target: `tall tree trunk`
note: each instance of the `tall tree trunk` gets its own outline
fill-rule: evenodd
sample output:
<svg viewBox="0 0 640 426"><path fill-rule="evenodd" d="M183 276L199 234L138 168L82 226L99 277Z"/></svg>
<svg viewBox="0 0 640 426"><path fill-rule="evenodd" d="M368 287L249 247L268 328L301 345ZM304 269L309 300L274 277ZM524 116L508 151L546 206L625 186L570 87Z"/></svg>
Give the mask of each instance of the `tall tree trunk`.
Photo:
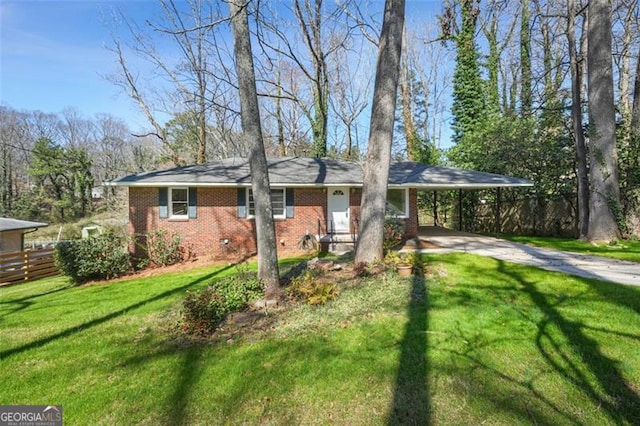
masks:
<svg viewBox="0 0 640 426"><path fill-rule="evenodd" d="M405 48L402 53L399 81L402 109L403 127L406 145L407 157L409 161L418 161L419 157L419 147L412 107L412 87L411 83L409 57ZM406 31L403 31L403 45L406 46Z"/></svg>
<svg viewBox="0 0 640 426"><path fill-rule="evenodd" d="M632 163L636 170L640 169L640 54L637 59L633 98L631 124L631 153L632 151L631 159ZM636 173L637 179L633 182L636 184L640 184L640 173Z"/></svg>
<svg viewBox="0 0 640 426"><path fill-rule="evenodd" d="M499 114L500 110L499 103L499 81L498 76L500 64L500 57L501 51L498 40L498 17L496 13L486 26L485 33L489 49L489 53L486 66L488 74L487 91L487 108L491 114Z"/></svg>
<svg viewBox="0 0 640 426"><path fill-rule="evenodd" d="M574 0L568 0L568 10L567 33L570 62L571 76L572 100L571 115L572 113L572 125L576 150L577 177L578 199L578 227L579 237L584 240L587 236L589 219L589 191L588 178L587 155L583 130L582 115L582 103L581 86L582 74L576 49L575 32L575 19L576 9Z"/></svg>
<svg viewBox="0 0 640 426"><path fill-rule="evenodd" d="M530 16L529 0L521 0L521 6L522 10L521 17L520 42L521 81L521 117L530 117L532 108L532 74L531 51Z"/></svg>
<svg viewBox="0 0 640 426"><path fill-rule="evenodd" d="M284 136L284 127L282 113L282 104L281 106L282 98L281 100L282 94L281 75L280 68L278 68L277 75L277 96L275 100L275 105L276 111L275 111L277 126L277 135L279 152L282 157L285 157L287 154L287 149Z"/></svg>
<svg viewBox="0 0 640 426"><path fill-rule="evenodd" d="M629 170L628 182L629 192L627 195L628 201L626 220L628 232L635 236L640 236L640 56L637 57L636 68L630 125L628 170Z"/></svg>
<svg viewBox="0 0 640 426"><path fill-rule="evenodd" d="M258 256L258 275L265 288L265 295L267 299L278 298L281 292L277 256L277 250L271 200L267 163L262 136L261 123L258 103L247 10L248 2L243 0L229 0L234 40L234 51L238 81L241 110L241 119L243 134L250 146L249 162L252 179L252 187L255 206L255 221Z"/></svg>
<svg viewBox="0 0 640 426"><path fill-rule="evenodd" d="M589 226L587 237L588 241L609 241L621 236L617 221L622 215L619 196L616 138L616 133L611 48L612 39L611 28L611 3L607 0L591 0L588 7L588 83L589 105L589 136L590 148L589 152L590 168L590 203Z"/></svg>
<svg viewBox="0 0 640 426"><path fill-rule="evenodd" d="M364 168L364 180L361 204L361 218L355 258L356 262L370 263L377 259L383 259L383 238L391 149L402 46L402 37L404 24L405 0L386 0L383 24L380 39L370 126L370 134L368 144L367 161Z"/></svg>
<svg viewBox="0 0 640 426"><path fill-rule="evenodd" d="M311 62L313 66L312 88L314 105L313 116L309 117L312 125L313 141L313 153L316 158L325 157L327 153L327 131L329 104L329 83L326 59L322 29L323 20L322 15L322 0L304 0L304 5L300 4L300 0L294 0L294 11L301 29L302 38L308 49L311 57Z"/></svg>
<svg viewBox="0 0 640 426"><path fill-rule="evenodd" d="M197 162L198 164L202 164L206 162L206 147L207 133L206 110L206 101L203 93L199 95L198 104L198 135Z"/></svg>

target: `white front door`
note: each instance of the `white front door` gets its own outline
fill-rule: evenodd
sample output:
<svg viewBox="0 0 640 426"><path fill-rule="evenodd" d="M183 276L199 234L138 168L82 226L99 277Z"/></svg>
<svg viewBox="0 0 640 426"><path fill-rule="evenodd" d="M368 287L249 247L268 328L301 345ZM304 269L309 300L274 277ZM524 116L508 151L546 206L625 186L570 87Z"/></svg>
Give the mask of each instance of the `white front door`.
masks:
<svg viewBox="0 0 640 426"><path fill-rule="evenodd" d="M346 233L350 231L349 222L349 188L345 187L335 187L331 188L328 188L328 216L329 220L328 227L329 232L342 233Z"/></svg>

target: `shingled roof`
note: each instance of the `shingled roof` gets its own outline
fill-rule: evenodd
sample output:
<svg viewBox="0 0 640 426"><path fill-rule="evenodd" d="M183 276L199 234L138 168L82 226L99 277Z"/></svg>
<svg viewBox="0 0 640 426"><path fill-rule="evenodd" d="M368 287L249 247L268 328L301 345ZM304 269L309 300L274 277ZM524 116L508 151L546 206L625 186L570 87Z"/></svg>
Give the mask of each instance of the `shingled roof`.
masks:
<svg viewBox="0 0 640 426"><path fill-rule="evenodd" d="M228 159L201 164L135 174L112 180L105 184L112 186L145 186L150 187L173 186L250 186L252 181L247 158L230 158ZM532 186L532 182L524 179L488 173L437 166L430 166L414 162L395 162L390 165L389 187L406 187L435 190L454 189L475 189L501 187L517 187ZM293 187L314 186L344 186L357 187L363 185L363 172L362 165L356 162L343 160L295 157L268 158L269 179L272 186L289 186Z"/></svg>
<svg viewBox="0 0 640 426"><path fill-rule="evenodd" d="M34 222L15 219L7 218L0 218L0 232L5 231L11 231L18 230L29 229L45 227L49 225L46 223Z"/></svg>

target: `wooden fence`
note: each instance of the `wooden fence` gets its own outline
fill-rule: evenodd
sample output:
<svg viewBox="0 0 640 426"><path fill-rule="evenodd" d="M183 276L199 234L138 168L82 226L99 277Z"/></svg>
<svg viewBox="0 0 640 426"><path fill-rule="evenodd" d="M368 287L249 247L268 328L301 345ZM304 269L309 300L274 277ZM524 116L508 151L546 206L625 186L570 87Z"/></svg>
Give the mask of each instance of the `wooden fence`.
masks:
<svg viewBox="0 0 640 426"><path fill-rule="evenodd" d="M54 262L54 248L45 248L37 250L30 250L19 252L4 253L0 254L0 285L21 282L58 275L59 271Z"/></svg>

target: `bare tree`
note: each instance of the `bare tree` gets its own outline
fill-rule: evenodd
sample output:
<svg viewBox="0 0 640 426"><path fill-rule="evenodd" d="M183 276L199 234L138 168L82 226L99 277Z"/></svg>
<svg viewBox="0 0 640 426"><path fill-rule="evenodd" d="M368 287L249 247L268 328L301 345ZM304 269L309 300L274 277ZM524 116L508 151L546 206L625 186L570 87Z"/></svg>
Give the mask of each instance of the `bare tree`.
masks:
<svg viewBox="0 0 640 426"><path fill-rule="evenodd" d="M387 192L397 93L402 47L402 37L404 25L405 7L405 0L385 0L384 17L380 39L372 108L367 156L367 160L364 169L364 181L362 193L359 235L355 258L356 262L370 263L383 257L383 232L385 219Z"/></svg>
<svg viewBox="0 0 640 426"><path fill-rule="evenodd" d="M345 50L338 50L333 57L331 83L330 87L331 91L330 101L333 113L344 128L340 131L336 130L337 135L344 135L344 157L352 158L359 154L357 149L358 139L358 119L367 107L370 90L371 79L363 77L368 64L364 46L359 52L352 52Z"/></svg>
<svg viewBox="0 0 640 426"><path fill-rule="evenodd" d="M414 120L413 103L414 100L412 78L410 69L411 67L407 46L407 31L404 27L402 44L405 48L402 51L402 57L400 65L399 84L399 88L402 111L402 116L403 130L406 146L407 158L411 161L418 161L419 139L417 135L416 124Z"/></svg>
<svg viewBox="0 0 640 426"><path fill-rule="evenodd" d="M221 142L219 137L228 135L226 130L230 127L227 120L234 121L228 114L218 114L219 110L233 110L234 100L225 95L233 86L226 67L225 45L216 38L215 31L222 19L214 20L220 14L215 4L206 0L189 0L183 4L172 0L159 0L163 13L159 19L146 21L148 30L142 30L121 13L120 17L134 41L127 47L114 37L112 51L116 54L120 70L109 79L121 87L134 101L145 116L153 130L139 136L151 134L161 141L169 159L176 165L205 162L210 151L209 147L214 142ZM188 116L196 139L194 144L173 140L167 133L165 120L167 116L178 121ZM143 79L136 73L128 55L136 57L153 67L153 74L148 70ZM224 129L214 139L210 127L219 125ZM165 39L172 43L160 52L157 45ZM226 121L219 123L213 120L222 119Z"/></svg>
<svg viewBox="0 0 640 426"><path fill-rule="evenodd" d="M248 1L242 0L229 0L234 41L234 53L236 64L241 110L241 119L244 138L251 143L249 161L252 180L252 187L255 206L255 220L258 255L258 274L265 287L265 295L266 299L279 298L281 291L279 284L279 275L275 234L267 163L263 141L254 67L248 18Z"/></svg>
<svg viewBox="0 0 640 426"><path fill-rule="evenodd" d="M621 237L617 219L622 217L619 195L615 113L611 51L612 42L611 29L611 3L607 0L590 0L588 8L588 85L589 120L590 202L589 227L587 237L588 241L608 241Z"/></svg>
<svg viewBox="0 0 640 426"><path fill-rule="evenodd" d="M512 39L517 22L515 16L509 21L508 20L510 2L491 0L484 14L479 15L480 27L487 40L489 50L486 63L488 80L487 85L487 107L491 113L498 114L500 110L499 72L501 67L501 60L503 53L508 46ZM530 111L531 83L530 45L529 30L530 25L528 8L523 3L521 17L521 50L522 88L523 92L522 99L523 109L527 110L526 103ZM526 92L528 88L528 94L529 100L526 100Z"/></svg>
<svg viewBox="0 0 640 426"><path fill-rule="evenodd" d="M131 143L130 138L130 131L124 121L109 114L98 114L95 118L93 126L95 145L92 151L93 175L96 179L96 183L100 184L108 180L116 178L126 173L132 173L137 171L130 158L128 147ZM109 191L106 195L114 195L116 187L109 187Z"/></svg>
<svg viewBox="0 0 640 426"><path fill-rule="evenodd" d="M270 127L270 133L275 141L273 149L273 155L288 156L311 156L313 151L312 138L312 131L308 125L308 116L300 106L300 103L307 99L303 96L304 88L304 77L299 69L287 61L282 60L272 67L275 74L275 86L270 82L265 85L275 91L275 95L262 95L262 103L265 113L265 125ZM296 99L291 98L290 93L298 94ZM309 104L313 101L308 99Z"/></svg>
<svg viewBox="0 0 640 426"><path fill-rule="evenodd" d="M634 55L640 56L637 40L640 35L640 10L638 0L619 0L614 3L613 18L613 57L616 70L614 74L617 78L617 111L619 115L617 148L619 155L619 171L621 199L625 214L625 232L631 235L640 235L640 175L638 159L639 151L636 132L638 132L638 122L634 124L633 75L632 62Z"/></svg>
<svg viewBox="0 0 640 426"><path fill-rule="evenodd" d="M640 235L640 55L637 56L636 63L636 73L635 77L630 126L628 167L629 172L627 186L628 184L627 203L627 215L626 220L629 233L636 236Z"/></svg>
<svg viewBox="0 0 640 426"><path fill-rule="evenodd" d="M567 7L567 35L571 75L571 88L572 98L571 111L573 135L576 149L577 177L578 201L578 226L579 238L587 238L589 219L589 193L588 174L587 153L583 129L582 116L582 67L579 65L582 59L578 54L578 50L576 44L576 30L575 19L578 12L574 0L568 0Z"/></svg>
<svg viewBox="0 0 640 426"><path fill-rule="evenodd" d="M321 0L294 0L291 10L287 11L293 15L295 27L290 27L291 17L277 18L277 13L272 10L269 17L263 15L260 20L261 30L258 40L265 52L274 56L262 72L266 76L263 82L266 88L265 95L270 96L277 92L277 97L290 99L303 111L309 123L313 140L312 156L323 157L327 155L328 120L329 116L330 94L329 58L338 51L346 48L351 37L350 28L339 20L342 16L346 21L347 16L343 12L346 6L338 3L333 9L328 9ZM267 76L275 74L272 69L274 64L280 65L284 61L288 61L300 71L300 79L306 83L305 90L293 90L282 85L282 80L275 81ZM293 31L299 37L291 37Z"/></svg>
<svg viewBox="0 0 640 426"><path fill-rule="evenodd" d="M121 74L111 76L110 79L113 83L121 87L136 104L147 120L149 124L153 127L153 131L142 135L136 135L134 136L143 137L153 135L161 142L164 149L170 156L172 162L177 165L183 163L178 154L174 152L167 138L164 126L156 116L154 109L150 101L139 86L138 78L131 69L125 55L123 45L118 41L114 39L114 47L111 49L116 55Z"/></svg>

